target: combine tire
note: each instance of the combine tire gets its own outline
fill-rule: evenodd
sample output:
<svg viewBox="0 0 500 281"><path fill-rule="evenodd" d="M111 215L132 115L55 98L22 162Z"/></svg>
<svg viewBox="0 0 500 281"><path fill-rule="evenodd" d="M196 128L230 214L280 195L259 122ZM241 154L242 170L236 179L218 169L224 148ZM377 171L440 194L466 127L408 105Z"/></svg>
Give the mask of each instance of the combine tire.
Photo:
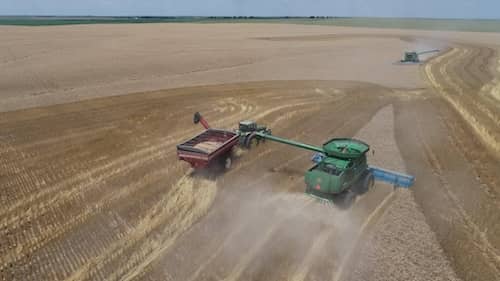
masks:
<svg viewBox="0 0 500 281"><path fill-rule="evenodd" d="M366 192L374 186L374 177L372 173L373 172L367 172L367 174L365 176L363 183L363 188L365 191Z"/></svg>
<svg viewBox="0 0 500 281"><path fill-rule="evenodd" d="M349 189L344 192L339 199L337 205L340 209L348 209L351 207L355 200L357 195L356 193Z"/></svg>
<svg viewBox="0 0 500 281"><path fill-rule="evenodd" d="M370 172L366 172L365 174L358 182L355 186L354 191L356 193L359 195L361 195L367 192L373 187L374 183L374 177L372 173Z"/></svg>

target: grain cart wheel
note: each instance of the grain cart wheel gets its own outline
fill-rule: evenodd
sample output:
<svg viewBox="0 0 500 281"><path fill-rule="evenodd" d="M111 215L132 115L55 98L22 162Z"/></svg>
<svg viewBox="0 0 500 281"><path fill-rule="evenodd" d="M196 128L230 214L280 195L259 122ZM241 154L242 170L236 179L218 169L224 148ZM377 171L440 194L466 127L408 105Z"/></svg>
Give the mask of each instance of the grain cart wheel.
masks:
<svg viewBox="0 0 500 281"><path fill-rule="evenodd" d="M254 137L250 139L250 145L251 147L255 147L259 145L260 142L258 138L256 137Z"/></svg>
<svg viewBox="0 0 500 281"><path fill-rule="evenodd" d="M224 167L227 171L228 170L231 168L232 164L232 160L230 155L228 155L225 159L224 163Z"/></svg>

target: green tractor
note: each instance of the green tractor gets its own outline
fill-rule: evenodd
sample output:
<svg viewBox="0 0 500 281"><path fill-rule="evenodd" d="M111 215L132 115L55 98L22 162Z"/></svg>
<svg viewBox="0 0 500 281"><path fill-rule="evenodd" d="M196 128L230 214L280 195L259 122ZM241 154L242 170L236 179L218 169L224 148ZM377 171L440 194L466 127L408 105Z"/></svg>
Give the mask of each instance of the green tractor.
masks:
<svg viewBox="0 0 500 281"><path fill-rule="evenodd" d="M261 141L265 141L265 138L261 138L261 137L255 134L258 132L267 135L272 135L271 129L269 129L265 126L259 125L254 121L250 120L239 121L239 125L235 132L240 136L239 141L239 145L243 147L250 148L250 147L258 145Z"/></svg>

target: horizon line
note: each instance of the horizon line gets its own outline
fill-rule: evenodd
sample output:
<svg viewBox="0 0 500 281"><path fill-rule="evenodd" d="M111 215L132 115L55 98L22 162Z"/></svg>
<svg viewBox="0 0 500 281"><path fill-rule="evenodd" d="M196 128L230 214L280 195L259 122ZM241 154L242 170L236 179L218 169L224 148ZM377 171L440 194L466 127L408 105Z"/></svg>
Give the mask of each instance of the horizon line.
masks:
<svg viewBox="0 0 500 281"><path fill-rule="evenodd" d="M498 21L500 18L470 18L448 17L396 17L374 16L345 16L323 15L295 16L291 15L287 16L286 15L280 16L265 16L243 15L206 15L202 16L198 15L125 15L75 15L67 14L69 15L46 14L8 14L4 15L0 14L0 17L37 17L41 18L46 17L63 17L86 18L236 18L259 19L275 19L298 18L308 19L321 18L359 19L361 18L376 19L397 19L420 20L477 20Z"/></svg>

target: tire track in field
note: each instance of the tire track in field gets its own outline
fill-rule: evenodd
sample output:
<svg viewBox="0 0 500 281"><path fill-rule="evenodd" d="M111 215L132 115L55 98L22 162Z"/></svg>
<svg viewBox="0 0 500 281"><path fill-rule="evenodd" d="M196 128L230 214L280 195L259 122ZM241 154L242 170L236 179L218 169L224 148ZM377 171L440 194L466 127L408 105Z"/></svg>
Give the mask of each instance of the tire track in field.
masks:
<svg viewBox="0 0 500 281"><path fill-rule="evenodd" d="M247 220L246 222L240 221L237 226L233 227L230 233L226 235L223 243L219 244L219 246L214 250L210 256L206 258L202 264L198 266L196 270L187 280L192 281L196 280L200 275L207 267L211 263L220 255L225 247L230 244L233 239L238 235L248 226L249 222ZM277 203L278 201L284 199L278 196L266 198L262 204L263 208L271 206ZM260 184L266 180L274 174L268 173L263 176L256 181L253 182L244 188L251 188ZM277 170L305 157L303 154L299 156L295 157L284 163L276 167ZM256 161L259 161L262 156L269 154L273 150L268 150L268 153L261 155L253 161L244 166L248 166L252 164ZM248 220L254 219L260 214L254 213ZM294 182L298 182L298 179L294 181ZM232 175L233 171L230 171ZM237 199L235 196L233 199Z"/></svg>
<svg viewBox="0 0 500 281"><path fill-rule="evenodd" d="M288 280L292 281L304 281L310 270L310 267L321 251L323 251L327 243L329 238L336 232L332 229L325 229L320 232L314 240L313 244L309 250L305 255L305 256L300 264Z"/></svg>
<svg viewBox="0 0 500 281"><path fill-rule="evenodd" d="M72 217L72 220L68 221L69 225L66 227L50 227L47 231L46 235L41 235L38 233L32 235L30 241L32 243L22 243L20 240L18 245L23 244L24 247L29 249L30 251L35 250L42 246L38 242L42 240L45 244L56 238L59 235L63 233L72 226L78 225L84 218L89 216L93 212L102 208L102 204L109 203L104 200L104 202L98 202L100 205L93 208L85 208L83 212L76 217ZM18 259L13 257L9 253L10 258L6 262L10 263ZM12 249L15 250L18 257L20 258L21 256L18 249ZM57 210L52 204L51 210ZM41 213L36 213L39 215ZM60 223L60 221L57 222Z"/></svg>
<svg viewBox="0 0 500 281"><path fill-rule="evenodd" d="M67 216L71 219L63 220L53 220L54 222L50 228L43 229L40 225L38 231L32 231L17 240L18 245L22 245L22 248L15 249L15 253L11 253L12 259L10 260L6 260L6 262L17 262L25 257L24 253L31 255L37 250L55 240L71 230L84 223L97 213L102 213L111 209L111 206L121 200L125 199L132 194L135 193L147 184L156 183L166 175L165 171L159 170L154 170L147 173L142 177L132 182L126 186L120 187L117 192L106 193L99 201L94 204L85 207L81 212L75 215ZM30 224L33 225L34 221Z"/></svg>
<svg viewBox="0 0 500 281"><path fill-rule="evenodd" d="M84 252L90 248L90 253L76 260L77 269L86 261L98 255L106 248L113 243L118 240L124 239L125 235L131 231L136 225L135 221L149 215L141 210L149 211L147 208L137 209L137 204L132 205L126 201L121 201L121 204L118 202L112 206L104 213L95 216L95 218L87 222L74 232L69 235L65 235L64 240L58 240L53 244L49 245L42 250L39 254L49 251L55 246L59 245L61 241L67 246L62 247L74 249L77 254ZM158 192L158 185L161 191L161 185L167 185L163 179L159 183L151 182L147 182L143 192L138 191L133 198L139 202L148 199L153 192ZM110 221L114 222L113 213L118 220L116 223L122 224L118 233L106 223ZM99 237L99 241L104 237L108 237L108 235L116 232L115 239L106 239L100 243L96 243L92 237ZM125 215L124 210L129 210L133 212L137 212L134 218L122 217ZM80 242L75 235L83 236ZM105 225L100 227L96 226L96 222ZM69 242L73 241L77 245L71 245ZM145 203L138 203L139 206ZM127 221L123 225L123 220ZM62 267L60 265L52 267Z"/></svg>
<svg viewBox="0 0 500 281"><path fill-rule="evenodd" d="M88 213L93 211L94 210L99 209L103 206L98 206L94 208L86 208L84 212L80 215L85 217ZM76 219L74 218L69 222L74 225L78 224L79 220L78 215ZM44 240L46 237L44 237L44 235L38 235L35 237L39 240ZM65 231L59 227L56 231L60 233ZM52 239L57 237L52 237L52 235L47 235L46 234L47 238L51 238ZM31 249L30 244L26 244L28 245L23 245ZM32 241L35 245L38 241L34 240L36 241ZM100 202L101 203L108 203L110 202L105 202L107 200L104 200L104 202ZM48 230L54 230L54 228L52 228ZM48 242L46 239L45 242Z"/></svg>
<svg viewBox="0 0 500 281"><path fill-rule="evenodd" d="M169 142L165 144L164 145L164 146L171 145L172 144L172 140L171 142Z"/></svg>
<svg viewBox="0 0 500 281"><path fill-rule="evenodd" d="M394 192L390 192L382 201L367 217L363 222L360 229L356 234L355 239L354 237L354 242L345 256L339 264L339 266L334 273L332 277L332 281L341 281L345 274L344 270L348 267L348 263L352 258L352 256L357 246L361 240L360 240L366 233L369 229L371 225L373 225L394 198Z"/></svg>
<svg viewBox="0 0 500 281"><path fill-rule="evenodd" d="M63 166L62 171L55 165L51 165L51 167L55 167L54 170L57 170L59 174L71 174L69 173L65 173L65 169L79 171L83 170L87 172L81 173L71 178L65 182L57 182L53 185L43 190L41 195L40 192L35 193L37 197L41 197L46 193L52 193L56 192L59 185L73 185L80 181L79 179L88 177L90 175L98 173L111 167L105 167L108 166L120 166L125 161L127 161L126 157L130 157L132 161L135 153L139 155L146 150L152 150L155 148L165 147L177 141L177 137L175 140L169 137L157 141L149 147L140 148L135 152L131 154L123 156L121 159L115 159L116 163L111 163L103 161L94 162L95 159L86 159L83 163L80 161L72 161L72 157L76 157L79 155L71 155L71 158L66 157L62 158L64 162L59 161L57 165ZM46 183L41 185L42 187L48 185L43 178L43 174L47 172L42 167L38 169L40 176L35 175L31 175L31 177L42 178L42 181ZM32 199L28 198L17 202L18 204L31 205L36 198ZM43 159L30 158L29 161L43 161ZM32 196L33 192L29 192L25 193ZM93 170L88 168L92 166L96 167ZM31 169L29 172L34 173ZM50 188L54 190L46 190ZM1 210L5 213L5 209ZM10 206L3 206L6 208ZM101 158L96 160L102 160Z"/></svg>
<svg viewBox="0 0 500 281"><path fill-rule="evenodd" d="M60 182L33 195L24 200L16 202L13 206L9 206L5 209L0 209L4 216L8 216L8 213L14 213L25 205L33 205L34 201L38 200L43 197L47 197L53 193L57 192L65 186L71 186L90 178L94 179L94 183L117 173L124 173L129 171L135 165L125 165L125 163L135 160L135 164L139 163L143 160L153 157L159 157L163 153L167 153L163 149L171 147L174 143L178 142L182 139L188 137L194 129L190 129L188 134L185 132L180 135L167 137L159 140L155 144L145 148L140 149L130 154L119 157L101 166L96 167L88 171L81 173L74 177L64 181ZM55 202L60 200L60 198L67 197L74 194L82 189L77 190L73 189L74 190L63 193L61 193L51 198L47 204L51 205ZM229 119L235 119L234 115L230 115L225 118L222 118L222 122L226 123ZM290 106L288 105L269 111L280 110ZM94 178L96 174L102 174L100 177ZM8 221L14 221L18 218L12 218ZM36 213L39 213L39 210L32 210ZM121 169L121 167L125 167L128 169Z"/></svg>
<svg viewBox="0 0 500 281"><path fill-rule="evenodd" d="M454 107L473 129L483 141L495 154L500 155L500 131L497 126L500 122L500 117L496 112L495 108L488 100L484 101L480 91L484 84L479 84L468 92L464 91L464 81L471 81L470 66L464 69L465 74L456 73L463 67L460 62L473 62L478 60L478 56L470 55L471 51L465 48L453 48L452 50L443 55L433 59L425 65L424 71L431 85ZM494 53L490 50L485 56L482 60L492 60ZM481 69L487 74L491 76L485 69ZM461 77L461 79L455 79L452 77ZM478 83L483 83L480 79Z"/></svg>
<svg viewBox="0 0 500 281"><path fill-rule="evenodd" d="M163 229L169 233L168 239L174 239L179 233L208 208L215 196L216 190L215 183L198 183L188 178L185 174L151 209L148 213L148 216L142 220L122 240L118 240L104 250L106 251L97 257L87 261L85 265L71 275L67 280L82 280L92 278L102 268L107 264L111 262L113 258L120 256L126 249L125 245L139 243L139 241L153 232L155 228L165 221L172 221ZM196 202L197 198L203 198L202 203L197 206ZM152 243L149 247L159 247L158 243ZM143 251L135 253L129 258L134 260L136 255ZM175 229L168 229L172 226L180 226ZM201 188L195 189L199 185L203 185Z"/></svg>
<svg viewBox="0 0 500 281"><path fill-rule="evenodd" d="M424 149L424 152L435 174L438 178L445 192L446 196L462 219L468 232L469 239L474 242L476 248L482 252L487 257L486 261L490 267L495 271L496 276L500 278L500 252L489 240L486 234L474 221L464 208L461 202L453 192L449 183L443 174L443 166L433 151L431 147L423 137L421 133L419 133L417 136ZM420 119L417 115L416 117L416 124L419 132L423 130Z"/></svg>
<svg viewBox="0 0 500 281"><path fill-rule="evenodd" d="M169 220L168 226L163 229L162 233L169 232L173 232L169 238L158 241L148 241L149 248L141 246L141 252L135 252L124 266L119 266L121 270L115 271L112 275L107 277L112 280L120 279L123 280L129 280L139 273L154 260L160 256L165 251L172 246L176 239L192 225L196 221L207 212L216 196L216 183L207 181L203 181L200 185L201 194L196 194L192 197L202 198L201 202L189 207L185 217L177 215L173 220ZM169 201L174 205L171 207L177 210L179 209L178 203L184 200L180 200L175 202ZM175 229L171 228L175 225Z"/></svg>
<svg viewBox="0 0 500 281"><path fill-rule="evenodd" d="M74 138L74 129L68 130L69 134L62 137L53 138L46 140L37 141L29 143L24 143L16 146L16 149L20 152L12 158L18 163L23 167L30 167L29 163L32 163L38 161L46 161L50 162L52 159L56 159L61 155L53 154L37 154L37 158L36 156L27 154L32 157L25 157L27 152L23 148L26 146L30 147L36 145L37 152L43 149L51 149L48 147L42 147L39 145L46 144L57 144L62 141L69 137ZM63 166L63 169L69 169L65 166L70 165L75 166L72 162L72 157L76 157L79 155L74 155L72 154L70 158L64 156L63 160L68 164L61 163L59 160L57 164ZM43 168L37 168L38 174L31 177L40 178L37 176L43 176L46 172ZM88 142L89 140L84 138L80 138L79 141L84 141ZM27 129L27 131L31 133L30 138L35 134L30 130ZM20 158L25 160L26 163L18 161ZM16 143L20 141L17 135L16 137ZM116 122L113 122L115 129L117 125ZM41 137L38 133L35 137L39 138ZM47 155L51 159L43 158L38 157L47 157ZM75 145L72 140L71 144ZM76 134L80 137L84 136ZM89 132L85 132L84 131L85 135ZM34 171L30 170L31 174ZM95 129L99 131L99 128ZM56 151L60 153L62 151ZM18 157L22 155L24 157ZM95 163L91 164L95 166ZM78 168L81 169L80 165ZM94 127L96 125L91 125Z"/></svg>
<svg viewBox="0 0 500 281"><path fill-rule="evenodd" d="M303 210L308 206L314 203L316 201L312 198L308 199L310 200L305 200L302 204L297 206L297 208L288 211L287 215L278 219L277 221L273 221L272 226L268 228L265 232L246 254L239 258L239 262L223 280L225 281L234 280L238 280L243 272L251 262L255 258L258 253L269 240L279 229L283 225L289 220L298 215ZM303 198L302 195L298 195Z"/></svg>

